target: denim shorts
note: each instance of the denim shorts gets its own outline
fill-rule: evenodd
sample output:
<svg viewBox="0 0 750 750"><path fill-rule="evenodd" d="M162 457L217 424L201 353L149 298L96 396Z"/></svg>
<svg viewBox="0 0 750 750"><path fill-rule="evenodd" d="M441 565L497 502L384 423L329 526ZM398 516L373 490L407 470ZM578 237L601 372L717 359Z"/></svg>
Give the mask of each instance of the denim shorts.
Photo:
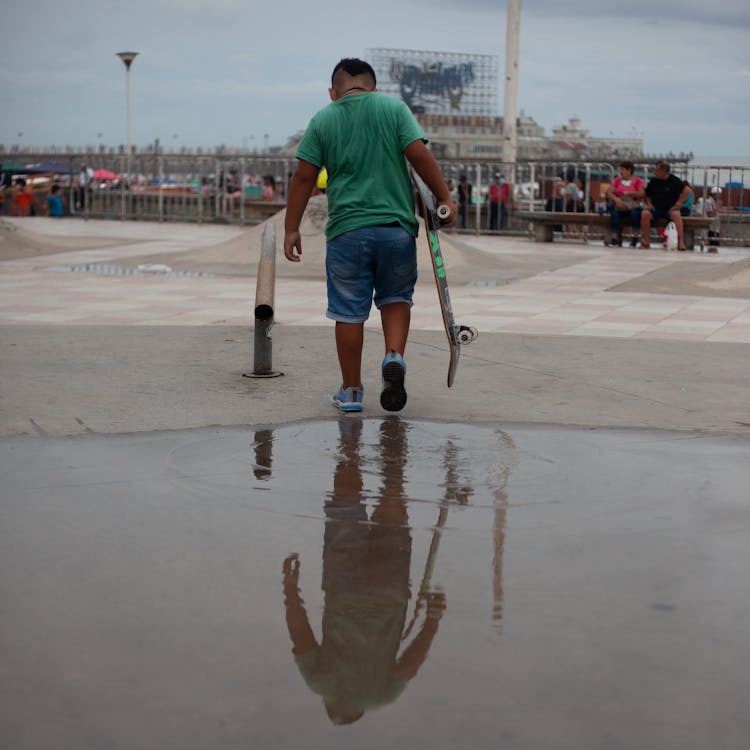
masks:
<svg viewBox="0 0 750 750"><path fill-rule="evenodd" d="M671 212L669 209L665 210L659 209L652 209L644 208L643 211L651 214L652 220L664 219L670 222L671 218Z"/></svg>
<svg viewBox="0 0 750 750"><path fill-rule="evenodd" d="M414 289L417 277L416 242L401 226L373 226L357 229L337 236L327 242L326 257L326 269L328 300L327 317L338 322L361 323L368 319L373 301L378 309L393 302L404 302L411 306Z"/></svg>

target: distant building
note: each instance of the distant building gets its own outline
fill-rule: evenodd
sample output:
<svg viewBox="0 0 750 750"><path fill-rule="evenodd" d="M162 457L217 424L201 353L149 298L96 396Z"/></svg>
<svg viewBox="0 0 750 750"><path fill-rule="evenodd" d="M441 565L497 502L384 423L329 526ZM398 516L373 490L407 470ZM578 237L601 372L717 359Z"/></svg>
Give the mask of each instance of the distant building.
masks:
<svg viewBox="0 0 750 750"><path fill-rule="evenodd" d="M573 160L577 161L606 160L629 157L637 159L643 157L643 140L638 138L593 138L587 129L583 128L578 118L571 118L567 124L553 127L551 136L546 135L543 127L532 118L522 112L517 121L517 151L519 160ZM442 159L486 160L497 161L502 158L503 118L453 115L415 114L425 131L435 155Z"/></svg>
<svg viewBox="0 0 750 750"><path fill-rule="evenodd" d="M367 57L376 72L379 91L405 101L423 128L437 158L473 161L501 161L503 149L503 118L498 116L499 60L495 55L378 48L367 50ZM567 123L553 127L551 136L547 136L542 126L522 111L516 125L518 160L541 160L610 161L620 158L643 158L643 142L641 138L593 138L577 117L570 118ZM303 133L298 133L291 137L281 153L292 157Z"/></svg>

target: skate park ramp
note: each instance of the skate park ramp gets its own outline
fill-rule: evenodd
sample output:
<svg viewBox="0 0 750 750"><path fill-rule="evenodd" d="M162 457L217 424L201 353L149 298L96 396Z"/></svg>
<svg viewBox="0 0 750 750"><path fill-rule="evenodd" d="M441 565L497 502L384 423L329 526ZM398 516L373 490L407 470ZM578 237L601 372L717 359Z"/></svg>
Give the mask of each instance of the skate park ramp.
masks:
<svg viewBox="0 0 750 750"><path fill-rule="evenodd" d="M353 416L259 429L219 428L131 435L0 439L2 483L0 647L4 684L0 723L4 746L28 750L56 748L328 748L552 748L637 747L682 750L747 747L750 725L747 711L750 603L747 488L750 478L746 441L672 432L447 424L391 417L366 419Z"/></svg>
<svg viewBox="0 0 750 750"><path fill-rule="evenodd" d="M746 299L750 298L750 257L738 257L736 261L716 267L708 265L692 264L675 264L672 268L656 270L626 283L613 287L610 291L656 294L691 295L695 296Z"/></svg>
<svg viewBox="0 0 750 750"><path fill-rule="evenodd" d="M121 240L110 237L79 236L75 237L51 236L28 229L15 222L0 220L0 262L4 261L51 255L73 251L109 247L122 244Z"/></svg>
<svg viewBox="0 0 750 750"><path fill-rule="evenodd" d="M131 258L113 259L113 264L131 268L134 264L167 263L175 271L190 271L226 275L254 275L257 271L266 225L273 224L277 251L276 275L281 278L310 279L320 280L325 278L325 229L328 207L326 195L317 195L310 198L300 226L303 254L301 263L291 263L285 260L283 253L284 224L287 210L282 207L276 215L226 241L207 247L170 253L165 259L164 254ZM562 252L554 258L546 256L538 257L520 252L499 254L478 249L461 240L461 234L445 231L439 236L447 270L453 283L467 283L482 275L476 268L491 269L505 284L546 271L565 267L579 261L579 255L574 251ZM418 257L423 281L428 280L430 264L426 259L428 252L421 219L418 241Z"/></svg>

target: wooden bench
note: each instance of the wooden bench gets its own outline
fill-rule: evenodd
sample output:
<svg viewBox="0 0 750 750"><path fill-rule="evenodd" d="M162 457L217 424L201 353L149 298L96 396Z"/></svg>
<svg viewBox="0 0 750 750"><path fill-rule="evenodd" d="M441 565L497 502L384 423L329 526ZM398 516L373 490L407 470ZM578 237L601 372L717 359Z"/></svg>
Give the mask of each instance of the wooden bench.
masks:
<svg viewBox="0 0 750 750"><path fill-rule="evenodd" d="M513 217L530 222L532 226L532 236L536 242L553 242L554 236L554 226L561 225L599 226L603 228L602 238L608 240L610 236L609 232L610 214L536 211L516 211ZM703 246L707 231L711 227L713 219L707 217L689 216L682 217L685 243L688 248L693 248L696 244L696 232L702 231L701 246ZM652 223L652 230L657 224Z"/></svg>

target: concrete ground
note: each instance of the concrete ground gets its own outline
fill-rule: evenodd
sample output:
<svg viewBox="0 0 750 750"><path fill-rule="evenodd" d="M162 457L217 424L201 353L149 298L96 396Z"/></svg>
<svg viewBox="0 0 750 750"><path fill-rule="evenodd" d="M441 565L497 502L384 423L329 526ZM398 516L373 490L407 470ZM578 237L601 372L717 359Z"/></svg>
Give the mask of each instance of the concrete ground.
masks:
<svg viewBox="0 0 750 750"><path fill-rule="evenodd" d="M323 318L321 206L314 206L305 228L302 267L279 260L273 340L274 379L251 379L255 278L262 228L35 219L0 221L0 746L20 750L119 747L157 748L448 747L745 749L750 739L748 606L750 441L750 290L747 255L629 251L572 243L534 244L525 239L444 235L455 317L481 330L478 340L464 348L455 387L446 388L447 349L430 277L424 272L417 291L407 358L409 402L400 415L387 415L378 404L381 337L374 318L365 337L366 411L340 419L327 397L339 385L331 324Z"/></svg>
<svg viewBox="0 0 750 750"><path fill-rule="evenodd" d="M321 231L310 226L302 265L279 260L272 361L283 378L256 381L241 376L253 369L252 332L256 273L262 227L243 232L240 228L34 219L8 222L0 233L0 344L3 352L0 391L0 429L4 435L110 434L218 425L277 424L332 415L328 396L339 386L331 322L325 320ZM746 386L750 323L750 290L748 256L627 251L575 244L537 245L525 239L444 237L456 320L478 327L480 339L464 348L455 387L446 389L447 351L429 272L425 267L417 293L408 356L410 398L403 416L425 419L673 429L744 436L750 434L750 401ZM363 373L368 414L381 415L378 399L381 340L376 314L367 330ZM193 276L104 275L108 268L132 269L157 262ZM77 273L61 270L87 264L101 273Z"/></svg>

